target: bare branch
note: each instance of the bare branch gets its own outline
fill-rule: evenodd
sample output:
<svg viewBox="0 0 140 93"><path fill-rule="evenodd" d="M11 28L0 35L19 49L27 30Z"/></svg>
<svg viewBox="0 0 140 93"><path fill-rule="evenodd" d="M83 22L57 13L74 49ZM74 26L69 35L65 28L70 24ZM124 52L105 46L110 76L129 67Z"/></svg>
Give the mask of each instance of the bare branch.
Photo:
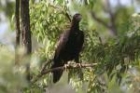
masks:
<svg viewBox="0 0 140 93"><path fill-rule="evenodd" d="M92 10L91 14L93 19L97 21L97 22L101 24L107 28L111 29L110 28L110 26L102 20L96 16L94 12Z"/></svg>
<svg viewBox="0 0 140 93"><path fill-rule="evenodd" d="M43 73L48 65L52 62L52 59L49 60L49 61L45 63L40 72Z"/></svg>
<svg viewBox="0 0 140 93"><path fill-rule="evenodd" d="M15 14L15 17L16 21L15 19L16 23L16 47L19 46L20 40L20 19L19 15L20 1L18 0L16 0Z"/></svg>
<svg viewBox="0 0 140 93"><path fill-rule="evenodd" d="M88 1L86 0L84 0L84 4L87 5L88 5Z"/></svg>
<svg viewBox="0 0 140 93"><path fill-rule="evenodd" d="M43 76L53 71L59 70L70 69L83 68L93 67L97 65L97 63L89 64L88 64L80 63L82 64L78 63L73 64L75 65L67 64L67 68L66 66L57 67L52 69L49 69L45 70L38 75L37 76L36 78L32 80L32 83L34 83Z"/></svg>
<svg viewBox="0 0 140 93"><path fill-rule="evenodd" d="M66 19L67 17L70 22L71 22L71 20L70 15L65 11L67 10L64 11L62 7L58 6L55 6L51 4L49 4L50 6L60 11L62 11L60 12L66 16Z"/></svg>
<svg viewBox="0 0 140 93"><path fill-rule="evenodd" d="M108 12L110 16L110 27L113 34L114 35L116 36L117 35L117 31L115 23L115 16L111 9L111 6L109 0L106 0L106 1L108 8Z"/></svg>
<svg viewBox="0 0 140 93"><path fill-rule="evenodd" d="M71 23L71 19L68 13L66 11L65 15L68 19Z"/></svg>
<svg viewBox="0 0 140 93"><path fill-rule="evenodd" d="M92 16L93 19L99 23L104 26L108 29L110 30L113 35L113 36L117 36L117 31L115 23L116 17L115 19L115 15L112 11L111 6L109 0L105 0L104 5L105 3L105 7L103 7L103 10L109 14L109 16L110 22L108 23L104 22L103 20L99 18L95 15L96 13L92 11L90 12Z"/></svg>
<svg viewBox="0 0 140 93"><path fill-rule="evenodd" d="M20 43L20 19L19 14L20 2L21 1L17 0L16 0L15 4L16 2L15 11L15 17L16 25L15 23L16 29L16 40L15 53L15 64L17 65L19 62L19 56L17 52L17 49Z"/></svg>
<svg viewBox="0 0 140 93"><path fill-rule="evenodd" d="M109 25L105 22L96 16L94 12L92 10L91 14L93 19L95 20L102 25L111 30L114 36L118 35L117 34L117 30L115 24L115 17L113 13L109 13L110 15L110 25Z"/></svg>

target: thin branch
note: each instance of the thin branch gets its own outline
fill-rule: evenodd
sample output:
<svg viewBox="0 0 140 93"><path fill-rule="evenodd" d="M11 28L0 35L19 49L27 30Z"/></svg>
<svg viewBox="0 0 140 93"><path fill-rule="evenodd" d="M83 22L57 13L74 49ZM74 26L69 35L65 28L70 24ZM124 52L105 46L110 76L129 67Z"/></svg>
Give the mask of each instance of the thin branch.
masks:
<svg viewBox="0 0 140 93"><path fill-rule="evenodd" d="M105 0L105 6L107 7L103 7L104 11L106 11L109 15L110 19L110 23L108 24L101 19L97 17L95 12L93 11L90 12L92 16L93 19L99 23L104 26L108 29L110 30L113 35L113 36L117 36L117 31L115 23L115 14L112 12L111 7L109 0Z"/></svg>
<svg viewBox="0 0 140 93"><path fill-rule="evenodd" d="M117 32L115 24L115 17L113 13L109 13L110 15L110 25L109 25L105 22L96 16L94 12L92 10L91 14L93 19L95 20L102 25L111 30L114 36L118 35L117 34Z"/></svg>
<svg viewBox="0 0 140 93"><path fill-rule="evenodd" d="M54 60L50 59L49 61L44 64L40 72L43 73L48 65Z"/></svg>
<svg viewBox="0 0 140 93"><path fill-rule="evenodd" d="M17 49L20 44L20 19L19 15L20 1L18 0L16 0L15 13L15 17L16 25L15 23L16 29L16 39L15 52L15 64L17 65L19 62L19 57L17 56L19 56L17 52Z"/></svg>
<svg viewBox="0 0 140 93"><path fill-rule="evenodd" d="M92 11L90 12L93 19L97 21L97 22L101 24L107 28L111 29L110 28L110 26L105 22L99 18L97 17L95 12ZM84 0L84 4L87 5L88 5L88 4L87 0Z"/></svg>
<svg viewBox="0 0 140 93"><path fill-rule="evenodd" d="M88 5L88 1L86 0L84 0L84 4L87 5Z"/></svg>
<svg viewBox="0 0 140 93"><path fill-rule="evenodd" d="M20 23L19 14L19 10L20 6L19 8L20 4L20 1L18 0L16 0L15 14L15 17L16 21L15 19L16 23L16 46L18 46L20 42Z"/></svg>
<svg viewBox="0 0 140 93"><path fill-rule="evenodd" d="M91 14L93 19L97 21L97 22L101 24L107 28L111 29L110 28L110 26L102 20L96 16L94 12L92 10Z"/></svg>
<svg viewBox="0 0 140 93"><path fill-rule="evenodd" d="M71 20L70 15L66 12L65 11L67 10L64 11L61 7L55 6L51 4L49 4L50 6L62 12L62 14L63 14L67 17L70 22L71 22Z"/></svg>
<svg viewBox="0 0 140 93"><path fill-rule="evenodd" d="M117 31L115 23L115 16L111 9L111 6L109 0L106 0L106 1L108 8L108 12L110 16L110 27L113 34L114 35L116 36L117 35Z"/></svg>
<svg viewBox="0 0 140 93"><path fill-rule="evenodd" d="M97 65L97 63L89 64L88 64L80 63L82 64L78 63L73 64L75 65L67 64L67 66L56 67L56 68L44 70L43 72L38 75L37 76L36 78L32 80L32 83L36 83L35 82L39 80L37 79L39 79L45 75L53 71L59 70L70 69L83 68L93 67Z"/></svg>
<svg viewBox="0 0 140 93"><path fill-rule="evenodd" d="M65 15L68 19L71 23L71 19L68 13L66 11Z"/></svg>

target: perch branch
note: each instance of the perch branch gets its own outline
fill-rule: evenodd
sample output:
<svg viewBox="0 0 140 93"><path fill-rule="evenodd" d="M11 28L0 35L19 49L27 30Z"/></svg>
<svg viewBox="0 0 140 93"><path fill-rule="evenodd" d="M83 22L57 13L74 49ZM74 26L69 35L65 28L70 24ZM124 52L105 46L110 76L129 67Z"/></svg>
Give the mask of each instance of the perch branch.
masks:
<svg viewBox="0 0 140 93"><path fill-rule="evenodd" d="M40 72L43 73L48 65L52 62L52 59L49 60L49 61L44 64Z"/></svg>
<svg viewBox="0 0 140 93"><path fill-rule="evenodd" d="M90 64L80 63L82 64L78 63L73 64L75 65L67 64L67 66L55 67L57 68L49 69L45 70L38 75L37 76L36 78L32 80L32 83L34 83L39 79L45 75L53 71L59 70L70 69L82 68L93 67L97 65L97 63Z"/></svg>

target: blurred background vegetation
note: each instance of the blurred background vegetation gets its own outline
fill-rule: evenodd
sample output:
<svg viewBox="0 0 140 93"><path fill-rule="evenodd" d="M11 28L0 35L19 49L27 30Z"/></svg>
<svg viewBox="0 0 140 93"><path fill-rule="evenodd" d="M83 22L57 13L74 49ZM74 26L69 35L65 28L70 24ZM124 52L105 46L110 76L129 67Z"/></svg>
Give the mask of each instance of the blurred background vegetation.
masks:
<svg viewBox="0 0 140 93"><path fill-rule="evenodd" d="M15 35L16 37L15 28L15 14L14 16L15 8L15 0L1 0L0 3L0 93L56 93L54 92L61 93L140 93L140 12L140 0L30 0L30 21L32 36L32 46L31 69L30 71L33 78L35 78L40 72L40 70L44 63L53 58L56 43L61 33L69 28L70 28L70 21L69 16L71 19L73 15L78 12L82 15L83 18L80 24L80 29L84 31L85 35L85 41L84 48L81 55L80 61L83 63L98 63L98 65L94 67L87 68L83 68L84 77L82 81L75 75L71 76L70 83L68 83L67 76L68 70L66 70L63 76L60 81L56 84L52 84L52 78L51 73L47 74L34 83L30 83L26 81L25 74L25 66L27 58L23 57L24 50L21 46L18 50L20 62L19 66L14 66L15 56ZM51 65L47 65L47 69L49 69Z"/></svg>

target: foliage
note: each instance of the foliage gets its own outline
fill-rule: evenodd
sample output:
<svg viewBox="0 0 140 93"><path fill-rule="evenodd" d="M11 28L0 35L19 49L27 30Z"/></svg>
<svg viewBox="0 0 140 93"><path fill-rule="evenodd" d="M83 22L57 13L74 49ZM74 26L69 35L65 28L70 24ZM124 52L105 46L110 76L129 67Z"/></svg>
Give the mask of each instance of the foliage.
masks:
<svg viewBox="0 0 140 93"><path fill-rule="evenodd" d="M12 65L15 65L13 64L14 60L14 56L13 55L14 51L11 51L8 47L4 46L0 46L0 52L1 50L0 59L0 92L3 93L8 93L12 92L14 93L18 93L23 89L28 86L28 84L25 78L25 74L22 67L17 67Z"/></svg>
<svg viewBox="0 0 140 93"><path fill-rule="evenodd" d="M6 11L4 12L5 16L6 16L10 19L13 13L14 9L14 2L10 0L6 0L4 1L0 1L0 14L2 11Z"/></svg>

